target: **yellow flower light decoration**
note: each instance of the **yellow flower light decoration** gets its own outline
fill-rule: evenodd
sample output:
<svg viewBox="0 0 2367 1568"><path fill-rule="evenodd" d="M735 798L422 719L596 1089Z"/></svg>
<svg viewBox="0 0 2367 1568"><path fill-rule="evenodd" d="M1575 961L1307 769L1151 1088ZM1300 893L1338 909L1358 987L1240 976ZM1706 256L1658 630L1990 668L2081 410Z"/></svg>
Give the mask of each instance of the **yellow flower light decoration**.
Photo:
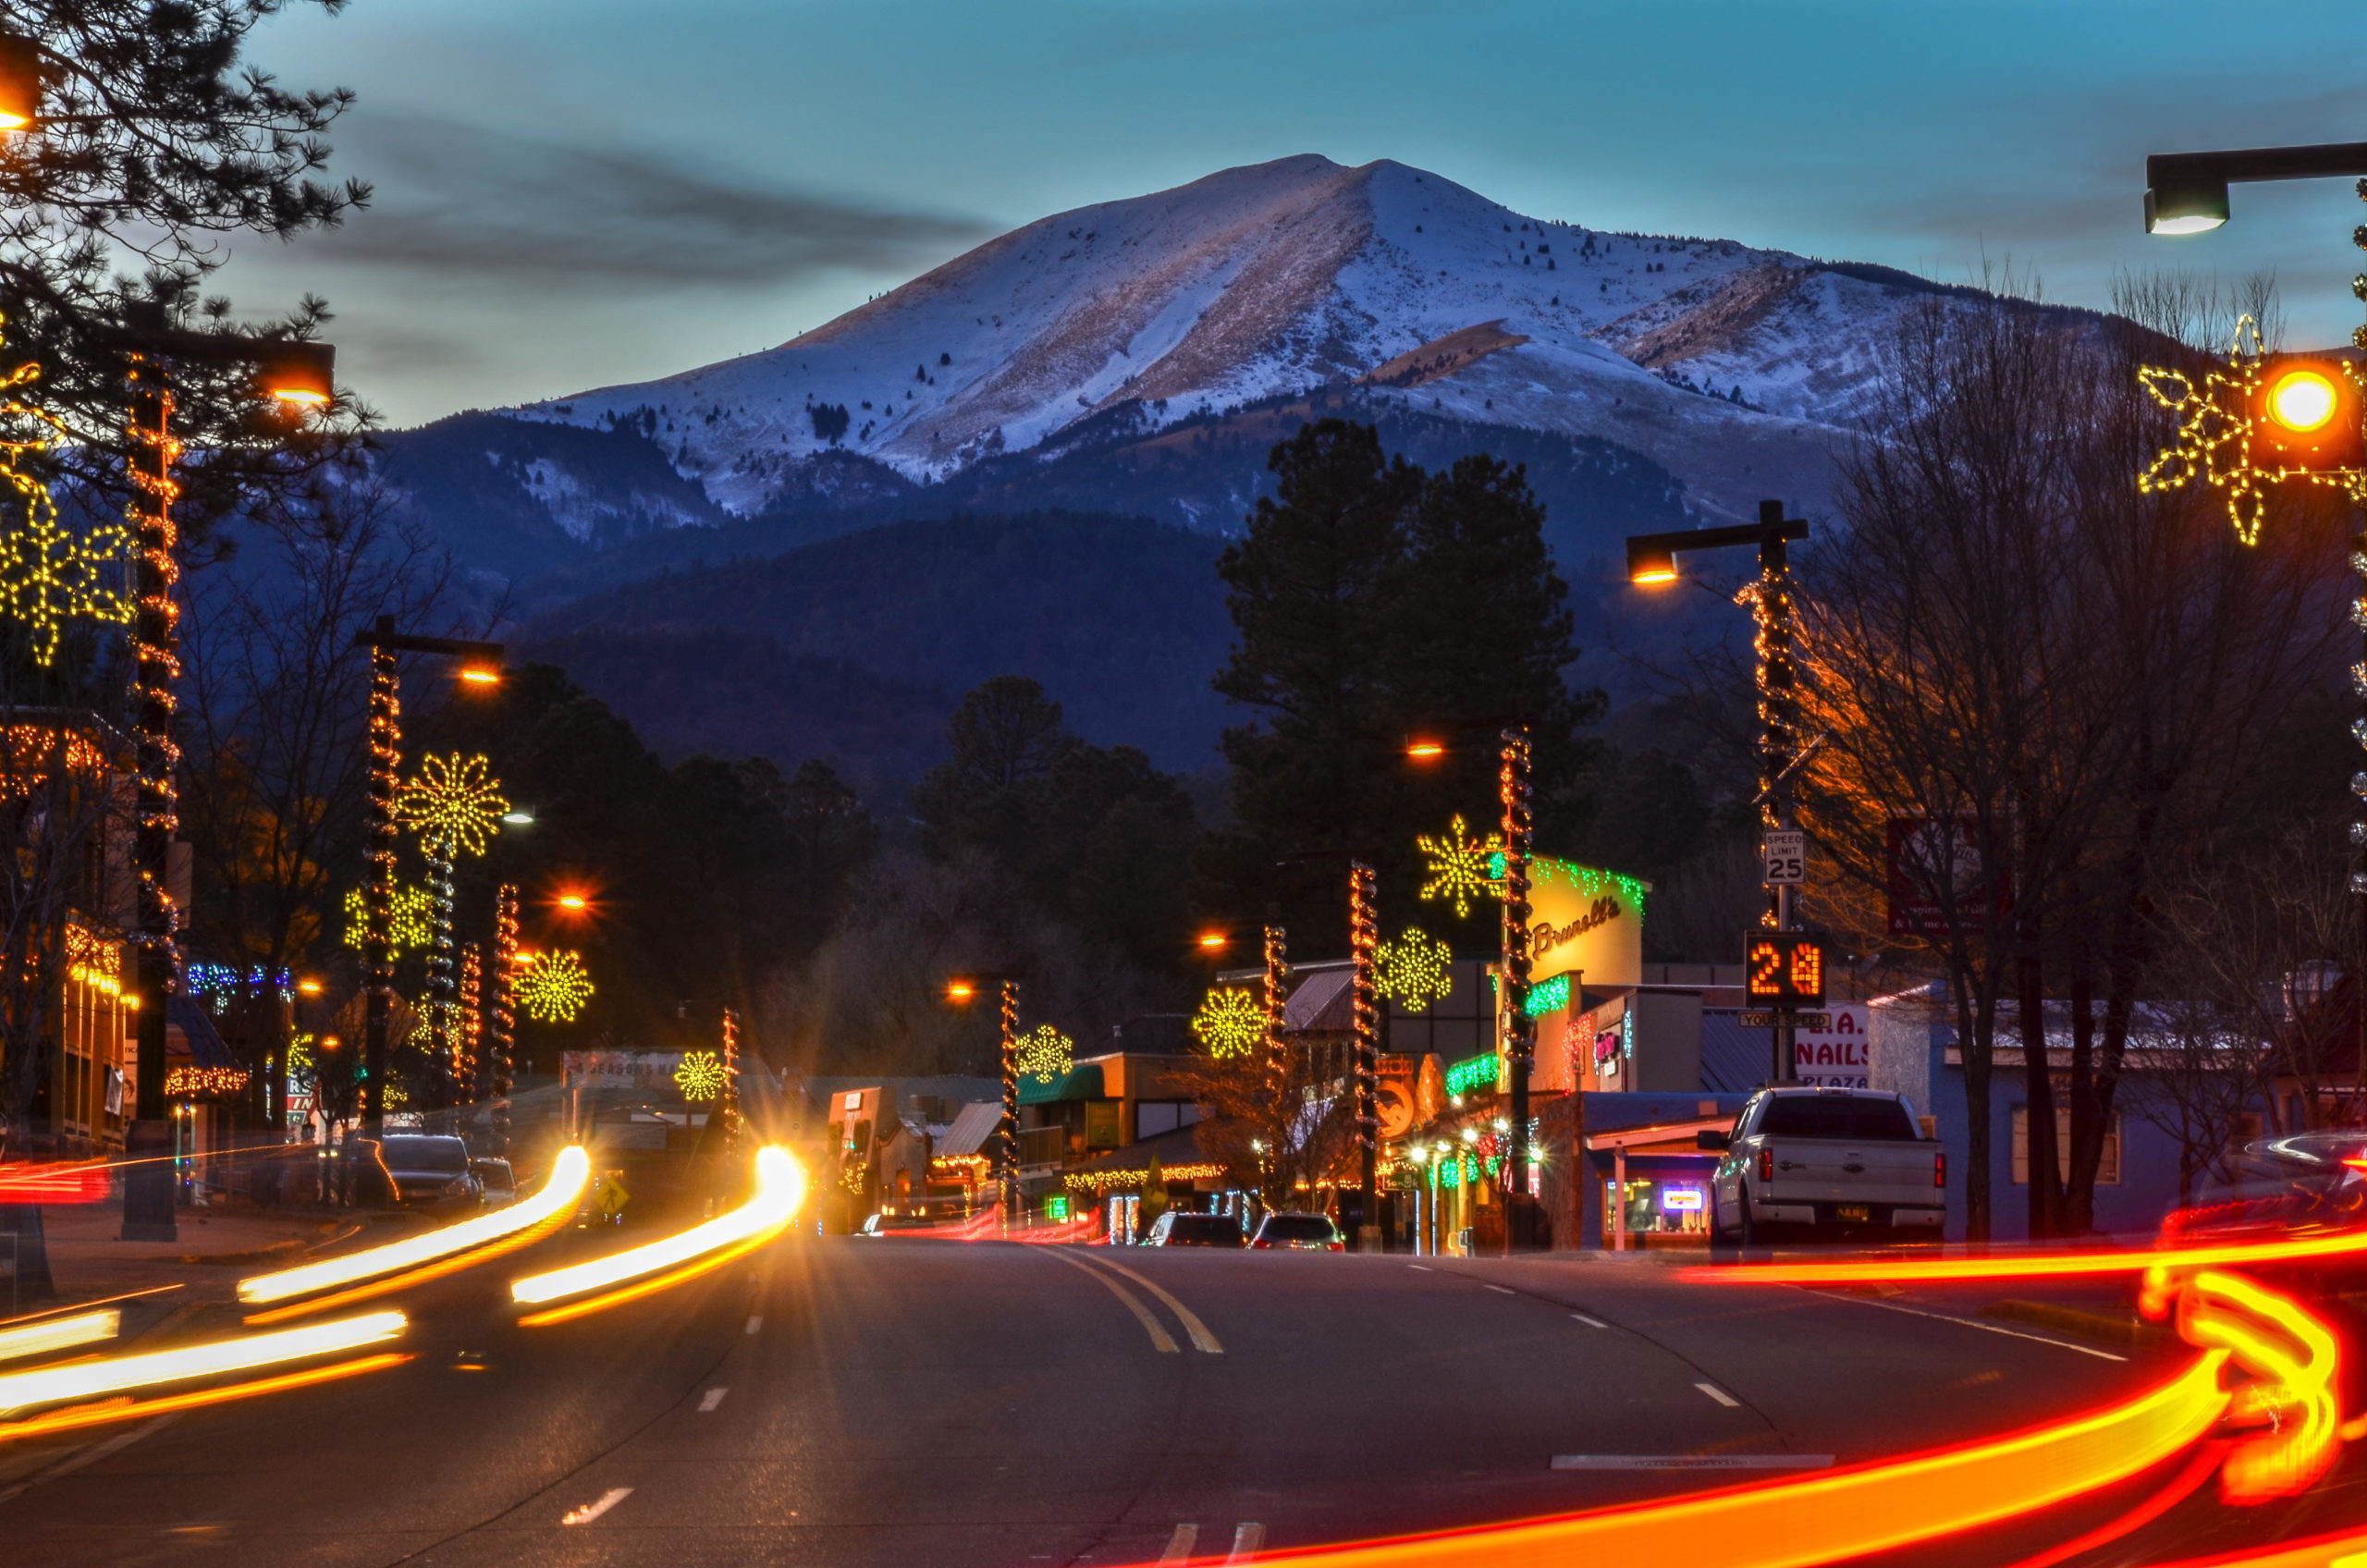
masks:
<svg viewBox="0 0 2367 1568"><path fill-rule="evenodd" d="M1044 1083L1051 1083L1066 1076L1073 1065L1073 1042L1048 1023L1019 1039L1014 1046L1014 1068L1019 1074Z"/></svg>
<svg viewBox="0 0 2367 1568"><path fill-rule="evenodd" d="M536 954L519 973L514 987L516 997L530 1017L541 1022L571 1023L595 990L577 953L546 949Z"/></svg>
<svg viewBox="0 0 2367 1568"><path fill-rule="evenodd" d="M721 1094L728 1082L727 1070L716 1053L710 1050L696 1050L686 1053L672 1076L687 1101L698 1102L715 1099Z"/></svg>
<svg viewBox="0 0 2367 1568"><path fill-rule="evenodd" d="M1413 1011L1419 1011L1452 994L1452 950L1446 941L1431 938L1417 927L1408 927L1399 937L1380 943L1376 953L1376 986L1380 994Z"/></svg>
<svg viewBox="0 0 2367 1568"><path fill-rule="evenodd" d="M47 484L19 465L26 456L46 452L65 432L60 420L25 401L18 392L41 375L39 363L27 361L0 378L0 414L9 424L0 435L0 473L24 508L22 524L0 533L0 614L26 624L31 631L35 663L45 668L53 663L67 620L78 619L124 625L132 620L137 604L126 577L136 543L130 531L118 524L104 525L78 537L62 527Z"/></svg>
<svg viewBox="0 0 2367 1568"><path fill-rule="evenodd" d="M391 895L390 959L399 959L402 953L426 946L433 937L434 898L426 888L396 887ZM342 937L345 945L360 950L364 945L366 930L366 905L363 892L359 888L348 890L342 902L348 924Z"/></svg>
<svg viewBox="0 0 2367 1568"><path fill-rule="evenodd" d="M1471 837L1465 820L1458 815L1452 818L1448 833L1435 838L1426 835L1417 836L1417 848L1426 859L1427 878L1418 890L1420 900L1451 901L1457 918L1468 916L1470 903L1502 895L1494 864L1503 850L1501 835L1491 833L1482 839Z"/></svg>
<svg viewBox="0 0 2367 1568"><path fill-rule="evenodd" d="M458 851L482 856L489 836L498 832L500 818L509 808L484 756L464 757L456 753L444 757L430 754L422 759L418 776L399 788L392 808L397 821L418 830L424 844L440 848L448 855Z"/></svg>
<svg viewBox="0 0 2367 1568"><path fill-rule="evenodd" d="M1262 1042L1266 1026L1264 1009L1257 996L1243 987L1221 986L1211 989L1190 1023L1191 1030L1209 1057L1220 1060L1250 1055Z"/></svg>

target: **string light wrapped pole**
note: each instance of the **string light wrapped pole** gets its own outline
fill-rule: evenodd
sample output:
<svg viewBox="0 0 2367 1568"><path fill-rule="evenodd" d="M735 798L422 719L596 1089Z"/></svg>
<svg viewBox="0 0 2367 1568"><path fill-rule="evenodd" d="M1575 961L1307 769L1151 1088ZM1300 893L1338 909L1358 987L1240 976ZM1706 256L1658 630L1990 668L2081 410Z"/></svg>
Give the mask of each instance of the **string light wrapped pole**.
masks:
<svg viewBox="0 0 2367 1568"><path fill-rule="evenodd" d="M966 1006L976 998L979 986L991 982L1000 984L1000 1052L1002 1089L1002 1116L998 1127L996 1142L1000 1195L1000 1209L1006 1231L1017 1216L1020 1160L1018 1118L1019 1113L1018 1025L1021 976L1014 973L985 972L952 976L946 982L946 1000L956 1006Z"/></svg>
<svg viewBox="0 0 2367 1568"><path fill-rule="evenodd" d="M1360 1251L1380 1251L1379 1198L1377 1173L1378 1115L1377 1097L1379 1024L1377 958L1379 945L1376 871L1369 864L1351 860L1349 884L1352 1005L1355 1039L1355 1117L1360 1206L1357 1243Z"/></svg>
<svg viewBox="0 0 2367 1568"><path fill-rule="evenodd" d="M434 940L430 951L424 1014L435 1068L431 1087L434 1104L449 1104L455 1087L471 1087L473 1080L463 1060L466 1022L456 974L454 863L460 853L483 855L509 808L484 756L465 757L458 753L422 758L419 775L398 792L394 811L399 821L418 830L431 870L430 890L435 903Z"/></svg>
<svg viewBox="0 0 2367 1568"><path fill-rule="evenodd" d="M476 1098L481 1076L482 1036L481 978L482 949L472 942L461 949L458 1004L458 1049L454 1065L456 1077L465 1097Z"/></svg>
<svg viewBox="0 0 2367 1568"><path fill-rule="evenodd" d="M493 1133L498 1153L505 1157L509 1152L513 1080L514 1016L512 990L517 962L519 925L519 889L515 884L502 883L497 889L494 942L486 981L486 1036L480 1067L483 1097L490 1098Z"/></svg>
<svg viewBox="0 0 2367 1568"><path fill-rule="evenodd" d="M1532 752L1528 728L1517 725L1502 730L1499 772L1503 870L1500 887L1502 934L1501 1005L1510 1090L1512 1146L1500 1168L1503 1190L1527 1195L1533 1178L1529 1105L1536 1024L1527 1009L1531 975L1529 861L1533 847ZM1527 1243L1528 1237L1512 1237L1508 1227L1507 1243Z"/></svg>
<svg viewBox="0 0 2367 1568"><path fill-rule="evenodd" d="M1677 581L1675 558L1680 553L1753 545L1759 553L1760 576L1736 597L1754 612L1758 716L1760 720L1758 806L1763 833L1789 832L1794 829L1793 778L1802 757L1797 737L1798 715L1793 624L1793 582L1788 566L1787 543L1809 536L1805 520L1784 518L1781 500L1761 500L1756 524L1629 536L1625 545L1631 582L1655 587ZM1796 1013L1781 1006L1773 1011L1772 1082L1796 1081ZM1760 926L1782 932L1798 929L1793 883L1772 884Z"/></svg>
<svg viewBox="0 0 2367 1568"><path fill-rule="evenodd" d="M399 654L409 653L460 659L463 690L487 690L499 683L503 644L399 633L391 616L382 616L355 633L354 645L366 650L370 663L370 770L365 798L365 866L363 896L364 1035L358 1117L362 1136L382 1135L394 991L393 942L394 892L400 754Z"/></svg>
<svg viewBox="0 0 2367 1568"><path fill-rule="evenodd" d="M1288 972L1286 933L1282 926L1269 922L1263 929L1261 991L1260 998L1264 1016L1263 1054L1269 1120L1268 1132L1274 1144L1266 1150L1266 1163L1270 1169L1289 1109L1283 1099L1288 1078L1284 1040L1284 1007Z"/></svg>

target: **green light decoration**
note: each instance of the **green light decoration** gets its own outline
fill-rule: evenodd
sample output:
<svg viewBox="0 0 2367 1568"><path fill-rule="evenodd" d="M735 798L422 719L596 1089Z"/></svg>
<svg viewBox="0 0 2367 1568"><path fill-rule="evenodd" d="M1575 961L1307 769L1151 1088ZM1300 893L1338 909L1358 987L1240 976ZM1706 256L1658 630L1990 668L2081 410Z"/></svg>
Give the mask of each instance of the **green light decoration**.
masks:
<svg viewBox="0 0 2367 1568"><path fill-rule="evenodd" d="M1073 1068L1073 1045L1070 1038L1047 1023L1019 1039L1014 1047L1014 1068L1019 1074L1047 1084L1064 1078Z"/></svg>
<svg viewBox="0 0 2367 1568"><path fill-rule="evenodd" d="M1500 1078L1499 1058L1491 1052L1455 1062L1448 1068L1444 1075L1444 1084L1449 1095L1460 1095L1481 1090L1493 1091Z"/></svg>
<svg viewBox="0 0 2367 1568"><path fill-rule="evenodd" d="M1471 837L1465 819L1458 815L1452 818L1448 833L1437 838L1417 835L1416 847L1426 859L1427 878L1417 891L1422 900L1439 900L1452 903L1457 919L1467 917L1471 903L1500 896L1502 835L1490 833L1484 839Z"/></svg>
<svg viewBox="0 0 2367 1568"><path fill-rule="evenodd" d="M1048 1219L1056 1223L1067 1221L1071 1217L1071 1202L1065 1194L1055 1194L1046 1199L1045 1214Z"/></svg>
<svg viewBox="0 0 2367 1568"><path fill-rule="evenodd" d="M1525 1006L1526 1012L1531 1017L1538 1017L1568 1008L1571 998L1570 975L1564 974L1533 985L1530 988Z"/></svg>
<svg viewBox="0 0 2367 1568"><path fill-rule="evenodd" d="M1376 987L1380 995L1413 1011L1419 1011L1452 994L1452 949L1445 941L1430 938L1417 927L1408 927L1400 937L1380 943L1376 951Z"/></svg>
<svg viewBox="0 0 2367 1568"><path fill-rule="evenodd" d="M1211 989L1189 1026L1210 1058L1220 1060L1251 1055L1263 1040L1266 1024L1264 1008L1256 995L1244 988L1226 986Z"/></svg>
<svg viewBox="0 0 2367 1568"><path fill-rule="evenodd" d="M24 507L22 525L0 533L0 615L24 623L31 630L34 662L45 668L53 663L66 622L77 619L127 625L133 619L137 602L127 579L136 542L130 531L117 523L99 527L78 538L60 524L47 484L19 465L25 456L46 452L66 431L58 418L24 401L18 392L40 377L41 366L27 361L0 378L0 416L9 420L9 430L0 434L0 472Z"/></svg>
<svg viewBox="0 0 2367 1568"><path fill-rule="evenodd" d="M464 758L457 753L445 756L427 755L421 760L419 775L399 788L392 810L397 822L420 831L423 844L450 855L455 851L482 856L489 836L498 832L500 817L510 808L483 755Z"/></svg>
<svg viewBox="0 0 2367 1568"><path fill-rule="evenodd" d="M546 950L536 954L520 972L514 985L514 995L530 1017L541 1022L571 1023L595 989L576 952Z"/></svg>
<svg viewBox="0 0 2367 1568"><path fill-rule="evenodd" d="M702 1049L686 1053L672 1075L687 1101L699 1102L716 1099L722 1093L728 1083L728 1072L715 1051Z"/></svg>
<svg viewBox="0 0 2367 1568"><path fill-rule="evenodd" d="M1612 892L1625 901L1637 922L1643 920L1647 884L1637 877L1532 853L1528 869L1533 888L1562 882L1589 900Z"/></svg>
<svg viewBox="0 0 2367 1568"><path fill-rule="evenodd" d="M399 959L403 952L424 947L433 937L434 898L426 888L396 888L392 894L389 959ZM365 936L365 903L362 890L349 889L342 902L348 924L342 937L344 944L358 950L363 947Z"/></svg>

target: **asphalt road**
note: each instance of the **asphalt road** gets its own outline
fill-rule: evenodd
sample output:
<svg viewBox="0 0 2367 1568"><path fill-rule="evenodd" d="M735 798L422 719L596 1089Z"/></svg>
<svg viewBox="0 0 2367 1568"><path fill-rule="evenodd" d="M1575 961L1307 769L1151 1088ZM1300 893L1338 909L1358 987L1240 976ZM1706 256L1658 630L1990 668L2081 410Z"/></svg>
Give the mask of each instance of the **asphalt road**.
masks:
<svg viewBox="0 0 2367 1568"><path fill-rule="evenodd" d="M1650 1260L1416 1261L1406 1257L1091 1249L800 1238L730 1270L574 1323L520 1330L497 1306L513 1258L410 1298L412 1362L392 1373L0 1452L0 1556L11 1568L190 1562L541 1568L546 1564L1069 1565L1257 1556L1280 1549L1557 1513L1901 1453L2058 1416L2160 1379L2173 1362L1971 1316L1979 1300L1684 1284ZM2005 1562L2128 1506L2132 1491L1997 1531L1956 1552L1907 1560ZM2209 1530L2204 1501L2163 1525ZM1686 1456L1694 1468L1633 1468L1658 1456Z"/></svg>

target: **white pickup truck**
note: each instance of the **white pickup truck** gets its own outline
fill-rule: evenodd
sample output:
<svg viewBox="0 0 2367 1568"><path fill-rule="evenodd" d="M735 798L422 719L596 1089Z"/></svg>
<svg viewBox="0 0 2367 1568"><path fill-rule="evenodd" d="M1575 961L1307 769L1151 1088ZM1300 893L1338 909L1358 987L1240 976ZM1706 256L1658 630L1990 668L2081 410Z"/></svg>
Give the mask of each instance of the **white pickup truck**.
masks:
<svg viewBox="0 0 2367 1568"><path fill-rule="evenodd" d="M1710 1222L1712 1242L1747 1246L1764 1243L1781 1232L1823 1236L1849 1234L1937 1241L1946 1215L1946 1160L1940 1142L1923 1137L1910 1104L1899 1096L1867 1091L1802 1086L1764 1089L1748 1101L1730 1133L1701 1133L1699 1145L1723 1153L1712 1179Z"/></svg>

